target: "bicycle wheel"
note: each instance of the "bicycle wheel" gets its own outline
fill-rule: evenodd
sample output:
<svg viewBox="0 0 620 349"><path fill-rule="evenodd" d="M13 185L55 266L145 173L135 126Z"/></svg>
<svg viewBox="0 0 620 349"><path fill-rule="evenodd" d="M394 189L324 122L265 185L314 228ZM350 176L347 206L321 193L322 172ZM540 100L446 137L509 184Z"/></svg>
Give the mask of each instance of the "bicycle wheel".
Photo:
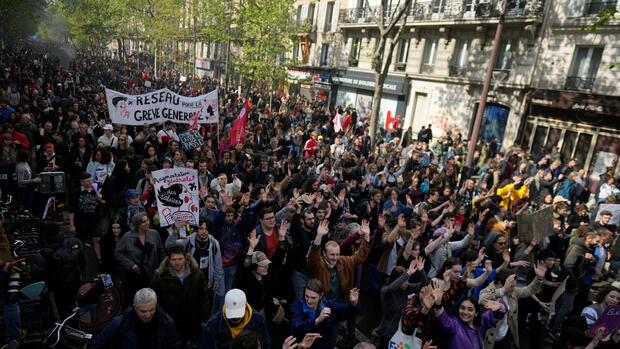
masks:
<svg viewBox="0 0 620 349"><path fill-rule="evenodd" d="M108 287L99 298L97 306L92 309L79 313L80 322L80 326L84 328L88 328L91 332L95 332L105 326L105 324L117 315L121 308L121 297L118 291L115 287Z"/></svg>

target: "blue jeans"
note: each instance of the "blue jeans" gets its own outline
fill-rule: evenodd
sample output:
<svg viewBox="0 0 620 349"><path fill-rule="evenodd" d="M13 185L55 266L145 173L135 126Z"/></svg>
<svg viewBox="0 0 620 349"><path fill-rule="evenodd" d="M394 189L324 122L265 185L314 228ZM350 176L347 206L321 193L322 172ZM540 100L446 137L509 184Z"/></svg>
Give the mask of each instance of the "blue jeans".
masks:
<svg viewBox="0 0 620 349"><path fill-rule="evenodd" d="M0 273L0 285L2 285L0 288L0 304L3 308L4 312L4 317L6 336L7 343L10 343L21 336L21 328L20 311L19 306L15 303L9 304L5 301L7 301L7 281L8 277L5 273Z"/></svg>
<svg viewBox="0 0 620 349"><path fill-rule="evenodd" d="M221 283L219 288L214 295L213 299L213 303L212 312L214 313L221 310L224 303L225 295L232 287L232 284L237 272L237 264L234 265L223 267L223 279Z"/></svg>
<svg viewBox="0 0 620 349"><path fill-rule="evenodd" d="M310 278L309 274L295 270L292 271L292 275L295 297L295 301L303 299L303 291L306 284L310 279Z"/></svg>

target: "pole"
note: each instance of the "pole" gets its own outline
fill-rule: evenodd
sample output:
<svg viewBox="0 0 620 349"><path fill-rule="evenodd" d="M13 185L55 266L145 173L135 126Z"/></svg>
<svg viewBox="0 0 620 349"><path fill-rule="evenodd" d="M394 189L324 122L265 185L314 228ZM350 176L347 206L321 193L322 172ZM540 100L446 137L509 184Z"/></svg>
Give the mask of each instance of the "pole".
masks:
<svg viewBox="0 0 620 349"><path fill-rule="evenodd" d="M504 0L503 8L498 22L489 63L487 69L481 97L477 111L474 126L468 147L468 151L464 170L468 172L464 172L468 178L469 176L469 171L472 167L473 157L475 151L475 147L478 139L481 123L485 107L492 76L494 66L499 46L505 19L505 15L507 8L508 0Z"/></svg>

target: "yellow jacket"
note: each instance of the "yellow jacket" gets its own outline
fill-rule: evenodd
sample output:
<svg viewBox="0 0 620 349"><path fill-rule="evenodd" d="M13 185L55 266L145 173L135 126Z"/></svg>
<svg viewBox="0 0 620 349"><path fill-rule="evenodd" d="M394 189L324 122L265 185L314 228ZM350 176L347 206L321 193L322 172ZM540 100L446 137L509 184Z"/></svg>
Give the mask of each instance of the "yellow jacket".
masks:
<svg viewBox="0 0 620 349"><path fill-rule="evenodd" d="M523 185L517 190L514 189L514 184L512 183L501 188L497 189L497 195L501 196L502 200L500 203L500 205L507 209L506 210L510 211L515 200L521 199L526 196L529 190L527 186ZM507 196L510 191L510 197Z"/></svg>

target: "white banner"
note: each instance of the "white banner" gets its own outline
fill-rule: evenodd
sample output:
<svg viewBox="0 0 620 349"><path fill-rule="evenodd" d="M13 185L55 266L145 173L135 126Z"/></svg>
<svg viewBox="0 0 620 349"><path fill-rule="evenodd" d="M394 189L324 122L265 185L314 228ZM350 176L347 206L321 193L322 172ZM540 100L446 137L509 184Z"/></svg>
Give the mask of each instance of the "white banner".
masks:
<svg viewBox="0 0 620 349"><path fill-rule="evenodd" d="M178 219L186 223L194 226L198 226L200 210L200 204L198 190L198 171L193 169L179 168L170 168L151 172L152 174L159 215L160 226L164 227L171 225Z"/></svg>
<svg viewBox="0 0 620 349"><path fill-rule="evenodd" d="M218 95L216 89L204 95L193 97L187 97L179 95L166 88L149 93L140 95L128 95L106 88L106 96L109 113L113 123L128 125L140 125L156 123L162 123L167 120L177 123L189 124L189 118L199 112L201 113L197 123L217 123L219 118L218 105Z"/></svg>

